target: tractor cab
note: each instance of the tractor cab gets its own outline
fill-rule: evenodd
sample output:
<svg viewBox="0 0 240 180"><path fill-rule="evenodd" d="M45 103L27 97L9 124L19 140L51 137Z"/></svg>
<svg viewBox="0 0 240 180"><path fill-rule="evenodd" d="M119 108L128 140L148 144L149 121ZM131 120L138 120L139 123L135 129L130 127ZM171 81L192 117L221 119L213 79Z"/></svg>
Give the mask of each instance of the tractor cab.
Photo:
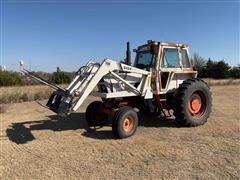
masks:
<svg viewBox="0 0 240 180"><path fill-rule="evenodd" d="M182 81L187 78L195 77L197 72L193 71L192 64L190 57L188 45L184 44L171 43L167 43L150 40L147 43L141 46L134 50L136 54L134 65L134 67L152 72L153 75L151 83L152 85L152 89L158 94L169 90L178 88L179 83L174 81Z"/></svg>
<svg viewBox="0 0 240 180"><path fill-rule="evenodd" d="M149 40L147 44L140 46L136 49L134 51L136 52L136 56L134 66L138 68L148 70L152 67L153 68L160 69L164 70L166 68L170 68L183 69L187 68L192 69L192 64L190 58L188 47L188 45L184 44L169 43L165 43Z"/></svg>

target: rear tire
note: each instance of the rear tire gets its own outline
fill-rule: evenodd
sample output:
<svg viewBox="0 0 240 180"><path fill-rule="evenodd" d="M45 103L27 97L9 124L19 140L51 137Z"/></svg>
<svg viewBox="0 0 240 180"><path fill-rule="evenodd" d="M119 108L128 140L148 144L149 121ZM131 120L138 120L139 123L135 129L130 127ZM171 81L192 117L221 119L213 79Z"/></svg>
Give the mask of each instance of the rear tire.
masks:
<svg viewBox="0 0 240 180"><path fill-rule="evenodd" d="M107 120L108 119L108 115L103 112L103 110L105 106L103 102L99 101L95 101L91 103L90 103L87 108L86 110L85 117L86 120L89 127L103 126Z"/></svg>
<svg viewBox="0 0 240 180"><path fill-rule="evenodd" d="M200 79L197 78L193 79L189 79L183 82L178 88L175 100L174 115L176 117L176 121L181 125L186 126L197 126L202 125L206 123L211 111L212 101L211 93L209 88L207 84L203 81Z"/></svg>
<svg viewBox="0 0 240 180"><path fill-rule="evenodd" d="M138 116L136 112L130 107L122 107L117 111L113 120L112 129L114 136L119 139L126 138L131 136L136 132L138 124Z"/></svg>

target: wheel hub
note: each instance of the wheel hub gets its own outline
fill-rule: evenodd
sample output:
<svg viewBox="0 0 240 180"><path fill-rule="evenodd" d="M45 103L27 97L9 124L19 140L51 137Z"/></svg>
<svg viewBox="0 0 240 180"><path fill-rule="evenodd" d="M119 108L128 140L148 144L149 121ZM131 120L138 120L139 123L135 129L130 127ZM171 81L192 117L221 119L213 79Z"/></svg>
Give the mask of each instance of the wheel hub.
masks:
<svg viewBox="0 0 240 180"><path fill-rule="evenodd" d="M197 94L192 94L189 101L188 106L188 108L191 114L195 114L199 113L202 106L202 104L201 97Z"/></svg>
<svg viewBox="0 0 240 180"><path fill-rule="evenodd" d="M133 118L129 116L127 116L124 121L123 124L123 130L126 131L130 131L132 129L133 125Z"/></svg>

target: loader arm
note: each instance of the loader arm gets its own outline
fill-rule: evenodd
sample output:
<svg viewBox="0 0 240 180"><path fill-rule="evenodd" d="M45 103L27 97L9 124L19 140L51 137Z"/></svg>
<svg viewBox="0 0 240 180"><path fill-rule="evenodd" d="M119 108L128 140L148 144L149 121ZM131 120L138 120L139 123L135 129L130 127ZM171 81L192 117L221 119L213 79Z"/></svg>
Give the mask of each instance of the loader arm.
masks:
<svg viewBox="0 0 240 180"><path fill-rule="evenodd" d="M102 78L103 77L110 72L114 70L120 70L119 63L112 61L108 59L104 61L103 61L102 65L95 71L97 72L90 72L93 74L90 74L86 80L86 82L78 89L77 89L76 93L79 94L79 98L77 99L76 103L74 103L71 109L74 111L75 111L80 107L83 102L87 97L93 90L98 83Z"/></svg>
<svg viewBox="0 0 240 180"><path fill-rule="evenodd" d="M82 104L89 94L100 97L107 98L117 98L133 96L142 96L146 99L152 98L152 94L150 84L151 77L151 73L147 71L114 61L109 59L105 59L101 65L97 63L93 62L89 62L84 66L80 68L73 80L65 90L37 76L26 70L22 71L27 75L51 87L55 90L50 97L46 105L50 109L61 116L65 116L70 113L77 110ZM102 90L95 91L95 87L101 83L105 86L108 91L100 91Z"/></svg>
<svg viewBox="0 0 240 180"><path fill-rule="evenodd" d="M79 95L78 96L77 100L72 104L71 111L76 111L81 105L86 98L91 93L94 95L93 91L96 86L104 76L109 75L119 83L121 82L121 83L126 86L121 90L116 91L115 93L115 97L121 97L121 93L125 96L140 96L143 94L138 89L118 75L117 72L122 71L128 72L130 73L132 72L137 73L146 77L149 73L146 71L122 64L112 60L108 59L105 59L99 68L95 70L93 69L92 71L84 83L83 83L77 88L69 87L69 89L75 89L75 93ZM101 93L95 94L97 96L104 97L102 96L107 93L105 93L99 92ZM107 92L108 96L112 94L113 93L108 93ZM143 85L146 83L142 83L139 88ZM142 81L146 80L146 78L143 78ZM114 98L114 96L111 96L111 98Z"/></svg>

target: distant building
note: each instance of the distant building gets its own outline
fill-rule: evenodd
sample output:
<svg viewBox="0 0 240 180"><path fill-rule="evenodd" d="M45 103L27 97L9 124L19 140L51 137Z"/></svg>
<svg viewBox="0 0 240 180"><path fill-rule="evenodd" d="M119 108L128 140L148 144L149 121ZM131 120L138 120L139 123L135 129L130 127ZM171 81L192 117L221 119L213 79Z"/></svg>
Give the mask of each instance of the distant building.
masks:
<svg viewBox="0 0 240 180"><path fill-rule="evenodd" d="M6 66L4 65L2 66L0 66L0 71L6 71Z"/></svg>

